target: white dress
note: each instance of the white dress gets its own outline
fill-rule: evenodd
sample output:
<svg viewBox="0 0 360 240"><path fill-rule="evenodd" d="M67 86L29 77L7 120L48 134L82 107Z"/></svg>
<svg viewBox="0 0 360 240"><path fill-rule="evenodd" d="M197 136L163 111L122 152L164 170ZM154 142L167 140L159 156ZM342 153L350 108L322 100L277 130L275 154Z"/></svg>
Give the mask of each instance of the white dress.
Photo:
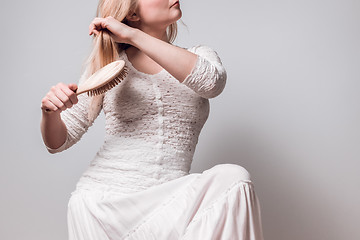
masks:
<svg viewBox="0 0 360 240"><path fill-rule="evenodd" d="M201 173L189 173L200 132L209 115L209 99L218 96L226 85L226 72L216 52L205 46L196 46L187 50L198 55L196 65L184 81L180 83L165 70L153 75L142 73L134 68L124 52L120 53L119 58L124 59L129 70L127 77L118 85L104 94L101 106L97 112L104 111L106 122L106 134L104 143L79 180L75 189L71 194L68 205L68 220L69 240L148 240L152 239L161 240L183 239L194 240L263 240L260 207L249 172L243 167L233 164L219 164ZM76 143L93 123L88 113L90 99L86 94L78 95L79 103L62 112L61 116L67 127L68 131L66 142L57 149L47 149L52 153L61 152Z"/></svg>

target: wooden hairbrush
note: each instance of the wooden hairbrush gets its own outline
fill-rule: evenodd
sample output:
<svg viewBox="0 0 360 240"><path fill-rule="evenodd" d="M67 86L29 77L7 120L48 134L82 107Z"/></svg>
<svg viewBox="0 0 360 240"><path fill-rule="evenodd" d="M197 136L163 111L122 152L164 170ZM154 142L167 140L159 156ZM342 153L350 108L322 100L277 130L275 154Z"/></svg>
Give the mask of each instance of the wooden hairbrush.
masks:
<svg viewBox="0 0 360 240"><path fill-rule="evenodd" d="M89 97L90 96L94 96L102 94L111 89L117 85L127 76L128 70L125 65L125 61L121 60L116 60L106 65L95 72L87 79L78 85L78 88L74 92L78 95L83 93L87 93ZM50 109L45 109L46 112L50 112Z"/></svg>
<svg viewBox="0 0 360 240"><path fill-rule="evenodd" d="M94 73L86 80L83 83L79 84L78 89L75 91L77 95L87 92L88 96L92 96L99 95L109 90L114 87L122 81L127 75L128 71L123 60L119 60L112 62L101 68Z"/></svg>

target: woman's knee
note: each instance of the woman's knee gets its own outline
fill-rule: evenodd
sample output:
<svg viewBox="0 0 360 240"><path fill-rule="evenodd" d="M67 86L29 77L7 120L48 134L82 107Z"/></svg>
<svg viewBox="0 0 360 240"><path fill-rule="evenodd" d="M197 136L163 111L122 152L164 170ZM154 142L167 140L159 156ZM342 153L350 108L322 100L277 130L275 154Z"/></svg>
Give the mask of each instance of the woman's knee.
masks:
<svg viewBox="0 0 360 240"><path fill-rule="evenodd" d="M209 170L209 171L215 173L213 174L219 175L227 179L233 179L233 181L240 181L242 180L247 181L251 181L251 176L249 172L243 167L239 165L226 163L227 164L220 164L216 165L210 169Z"/></svg>

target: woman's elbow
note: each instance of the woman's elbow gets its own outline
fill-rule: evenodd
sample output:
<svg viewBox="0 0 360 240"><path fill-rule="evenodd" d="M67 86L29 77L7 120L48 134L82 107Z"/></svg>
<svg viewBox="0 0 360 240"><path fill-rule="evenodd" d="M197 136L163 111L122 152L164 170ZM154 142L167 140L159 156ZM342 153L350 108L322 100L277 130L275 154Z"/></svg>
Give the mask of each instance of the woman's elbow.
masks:
<svg viewBox="0 0 360 240"><path fill-rule="evenodd" d="M54 154L59 153L65 150L66 149L62 149L61 147L59 148L58 148L54 149L56 148L51 148L46 146L47 151L51 154Z"/></svg>
<svg viewBox="0 0 360 240"><path fill-rule="evenodd" d="M60 146L56 148L52 148L48 146L45 143L45 146L47 150L50 154L53 154L62 152L67 149L72 145L70 142L70 138L69 133L66 138L64 143Z"/></svg>
<svg viewBox="0 0 360 240"><path fill-rule="evenodd" d="M227 78L227 75L225 70L219 71L217 70L214 75L209 82L209 83L205 89L203 90L205 90L202 95L203 95L203 97L208 99L217 97L218 96L222 93L225 87Z"/></svg>

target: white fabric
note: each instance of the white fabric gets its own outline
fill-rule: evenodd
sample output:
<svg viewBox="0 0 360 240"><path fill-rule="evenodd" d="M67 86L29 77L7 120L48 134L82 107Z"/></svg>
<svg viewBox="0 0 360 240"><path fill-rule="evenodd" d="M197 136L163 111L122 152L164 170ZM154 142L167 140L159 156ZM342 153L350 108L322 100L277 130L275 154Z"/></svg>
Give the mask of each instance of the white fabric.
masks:
<svg viewBox="0 0 360 240"><path fill-rule="evenodd" d="M205 46L196 46L188 50L198 55L196 65L184 81L180 83L165 70L153 75L143 73L135 69L128 60L124 51L119 58L124 59L129 70L127 77L118 85L104 94L101 108L104 112L106 120L106 137L103 145L79 180L70 198L68 208L69 240L116 239L219 239L262 240L260 205L248 172L240 166L232 164L220 164L202 173L189 174L191 164L200 132L209 115L209 99L217 96L223 91L226 81L226 72L216 52ZM68 131L66 142L58 149L47 149L52 153L61 152L76 143L93 123L93 119L88 117L90 98L84 94L78 96L79 102L71 108L61 112L61 116L67 127Z"/></svg>

